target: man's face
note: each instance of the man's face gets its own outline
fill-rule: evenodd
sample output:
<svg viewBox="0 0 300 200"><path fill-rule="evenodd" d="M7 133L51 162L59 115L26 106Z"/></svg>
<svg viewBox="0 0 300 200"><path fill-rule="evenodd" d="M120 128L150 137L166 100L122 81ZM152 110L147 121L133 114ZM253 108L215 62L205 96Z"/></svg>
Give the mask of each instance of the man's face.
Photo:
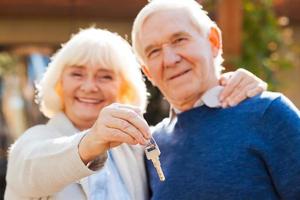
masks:
<svg viewBox="0 0 300 200"><path fill-rule="evenodd" d="M209 39L197 30L195 26L191 22L190 18L186 16L185 12L179 10L177 11L161 11L153 14L148 17L143 24L138 36L141 44L141 53L145 64L144 71L153 84L157 86L172 105L176 108L182 110L189 110L204 92L214 86L218 83L216 74L213 63L213 51L211 47Z"/></svg>

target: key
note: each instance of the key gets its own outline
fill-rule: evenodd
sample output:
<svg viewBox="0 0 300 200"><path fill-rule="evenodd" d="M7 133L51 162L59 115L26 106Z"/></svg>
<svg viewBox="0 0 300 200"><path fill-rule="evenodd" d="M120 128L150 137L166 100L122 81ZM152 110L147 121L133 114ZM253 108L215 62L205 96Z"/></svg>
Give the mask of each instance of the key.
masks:
<svg viewBox="0 0 300 200"><path fill-rule="evenodd" d="M165 179L164 173L163 173L159 159L160 153L161 153L153 137L152 136L149 142L146 146L145 149L145 153L148 160L151 160L156 170L159 177L160 181L164 181Z"/></svg>

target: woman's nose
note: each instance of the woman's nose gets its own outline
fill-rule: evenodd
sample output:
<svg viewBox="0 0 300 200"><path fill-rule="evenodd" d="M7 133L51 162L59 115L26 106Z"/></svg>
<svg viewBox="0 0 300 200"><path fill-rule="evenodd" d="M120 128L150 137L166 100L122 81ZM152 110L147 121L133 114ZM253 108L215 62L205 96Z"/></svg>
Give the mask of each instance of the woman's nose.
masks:
<svg viewBox="0 0 300 200"><path fill-rule="evenodd" d="M86 80L82 83L81 88L84 92L97 92L99 89L95 81L93 80L88 79Z"/></svg>

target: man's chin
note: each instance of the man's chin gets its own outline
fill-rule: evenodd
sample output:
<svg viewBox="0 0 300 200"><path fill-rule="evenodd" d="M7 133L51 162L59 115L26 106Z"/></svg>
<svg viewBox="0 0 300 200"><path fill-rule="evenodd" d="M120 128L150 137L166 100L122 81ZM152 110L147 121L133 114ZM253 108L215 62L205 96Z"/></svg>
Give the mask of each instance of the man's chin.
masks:
<svg viewBox="0 0 300 200"><path fill-rule="evenodd" d="M174 106L176 105L178 107L189 107L189 108L193 105L196 100L198 100L199 99L192 98L190 97L195 96L191 93L192 94L186 93L182 93L182 95L181 95L174 93L170 95L167 97L166 95L166 98L169 103Z"/></svg>
<svg viewBox="0 0 300 200"><path fill-rule="evenodd" d="M169 99L172 101L179 102L184 102L188 100L188 98L189 100L192 94L189 94L185 89L185 92L181 92L180 90L175 90L175 92L171 92L173 93L169 95ZM168 101L168 98L167 99Z"/></svg>

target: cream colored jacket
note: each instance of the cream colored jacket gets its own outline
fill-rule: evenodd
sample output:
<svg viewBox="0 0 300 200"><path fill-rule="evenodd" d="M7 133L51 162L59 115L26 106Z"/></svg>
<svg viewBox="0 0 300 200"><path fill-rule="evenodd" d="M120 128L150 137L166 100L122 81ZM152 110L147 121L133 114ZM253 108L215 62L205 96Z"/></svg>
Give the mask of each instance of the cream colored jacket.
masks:
<svg viewBox="0 0 300 200"><path fill-rule="evenodd" d="M52 199L63 200L83 200L88 199L89 193L88 176L97 173L93 169L101 170L107 158L106 154L99 157L96 162L88 167L81 161L78 152L78 144L86 132L79 132L72 124L64 114L60 113L53 118L45 125L39 125L29 129L21 136L11 148L9 152L9 159L6 179L7 185L5 195L6 200ZM141 148L124 144L111 150L113 158L129 192L133 200L141 200L148 199L148 189L146 180L145 169L143 158L143 152Z"/></svg>

